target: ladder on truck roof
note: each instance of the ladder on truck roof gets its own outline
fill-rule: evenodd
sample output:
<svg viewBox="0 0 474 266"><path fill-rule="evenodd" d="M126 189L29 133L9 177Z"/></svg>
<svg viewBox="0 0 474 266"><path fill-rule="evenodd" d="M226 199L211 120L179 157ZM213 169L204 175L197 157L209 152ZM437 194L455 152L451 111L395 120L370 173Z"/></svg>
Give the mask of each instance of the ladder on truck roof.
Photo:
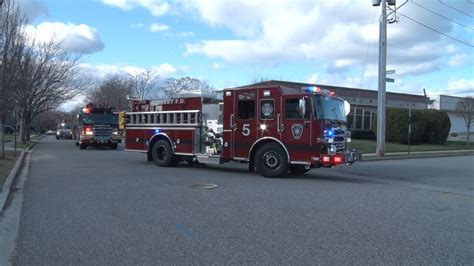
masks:
<svg viewBox="0 0 474 266"><path fill-rule="evenodd" d="M157 111L135 112L130 112L126 113L126 127L165 127L169 126L178 127L198 127L200 122L200 110L180 110L176 111Z"/></svg>

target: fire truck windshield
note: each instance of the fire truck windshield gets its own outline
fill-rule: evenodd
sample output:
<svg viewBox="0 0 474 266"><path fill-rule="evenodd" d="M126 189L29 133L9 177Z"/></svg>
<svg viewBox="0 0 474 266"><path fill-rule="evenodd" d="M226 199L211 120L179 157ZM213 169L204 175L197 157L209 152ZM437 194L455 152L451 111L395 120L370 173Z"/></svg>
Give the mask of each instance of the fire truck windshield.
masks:
<svg viewBox="0 0 474 266"><path fill-rule="evenodd" d="M106 124L117 125L118 123L118 116L114 114L110 113L103 114L97 113L91 113L87 114L83 114L83 123L86 124Z"/></svg>
<svg viewBox="0 0 474 266"><path fill-rule="evenodd" d="M344 101L332 97L321 95L314 95L313 98L313 109L315 113L315 117L318 119L337 120L346 122L346 115L344 107Z"/></svg>

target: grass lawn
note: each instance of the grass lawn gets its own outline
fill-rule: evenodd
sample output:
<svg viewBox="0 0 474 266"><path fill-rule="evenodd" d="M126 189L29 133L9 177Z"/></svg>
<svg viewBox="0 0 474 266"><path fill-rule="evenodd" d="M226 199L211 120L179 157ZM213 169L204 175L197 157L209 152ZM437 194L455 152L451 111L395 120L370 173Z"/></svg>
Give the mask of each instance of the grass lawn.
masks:
<svg viewBox="0 0 474 266"><path fill-rule="evenodd" d="M0 159L0 190L3 185L3 184L7 177L10 172L11 169L14 165L21 152L17 152L16 154L12 151L6 151L6 158L4 159Z"/></svg>
<svg viewBox="0 0 474 266"><path fill-rule="evenodd" d="M469 149L474 150L474 144L467 148L464 142L447 142L441 145L435 144L426 144L410 145L410 151L431 151L454 150L464 150ZM355 149L363 153L375 153L376 147L376 141L366 140L354 140L348 145L349 149ZM391 143L387 142L385 145L385 152L407 152L409 147L405 144Z"/></svg>

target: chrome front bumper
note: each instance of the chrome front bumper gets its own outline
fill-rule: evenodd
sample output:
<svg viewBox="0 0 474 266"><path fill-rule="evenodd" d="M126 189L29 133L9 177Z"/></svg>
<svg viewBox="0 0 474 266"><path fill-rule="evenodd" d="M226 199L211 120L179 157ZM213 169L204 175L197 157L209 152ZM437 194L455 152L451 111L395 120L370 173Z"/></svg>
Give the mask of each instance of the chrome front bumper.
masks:
<svg viewBox="0 0 474 266"><path fill-rule="evenodd" d="M352 164L356 162L357 161L361 161L362 159L362 154L359 152L355 150L351 150L353 151L345 151L344 154L344 162L347 164Z"/></svg>

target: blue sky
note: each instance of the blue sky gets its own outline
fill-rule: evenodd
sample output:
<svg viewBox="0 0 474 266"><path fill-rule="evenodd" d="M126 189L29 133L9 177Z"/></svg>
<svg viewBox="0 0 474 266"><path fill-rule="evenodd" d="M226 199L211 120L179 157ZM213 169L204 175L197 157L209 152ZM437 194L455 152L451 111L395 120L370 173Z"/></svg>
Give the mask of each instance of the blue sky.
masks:
<svg viewBox="0 0 474 266"><path fill-rule="evenodd" d="M188 76L204 79L215 89L248 84L256 79L265 78L372 89L377 89L378 18L381 8L372 7L369 1L362 0L318 1L265 0L225 1L195 0L179 1L131 0L22 0L30 19L29 31L39 39L47 39L54 35L58 38L66 38L71 50L85 54L83 66L88 74L101 78L111 74L152 69L164 78ZM388 69L396 69L395 84L387 84L387 91L421 94L424 87L432 98L440 94L459 95L474 95L473 55L474 3L466 0L448 1L412 0L401 8L397 23L388 25ZM408 18L414 19L427 27L422 26ZM453 40L443 34L459 40Z"/></svg>

